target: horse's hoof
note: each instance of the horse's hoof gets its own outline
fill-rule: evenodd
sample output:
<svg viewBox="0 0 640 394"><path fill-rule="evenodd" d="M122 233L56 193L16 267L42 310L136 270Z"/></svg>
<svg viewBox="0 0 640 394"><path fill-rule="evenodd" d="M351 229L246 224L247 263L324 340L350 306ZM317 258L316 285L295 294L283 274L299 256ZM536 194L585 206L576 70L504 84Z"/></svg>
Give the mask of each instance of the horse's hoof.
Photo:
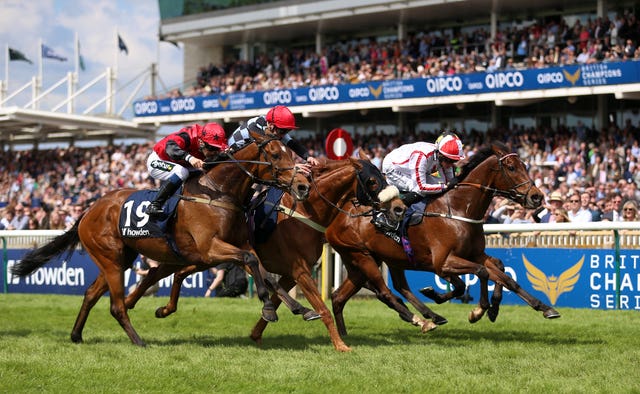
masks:
<svg viewBox="0 0 640 394"><path fill-rule="evenodd" d="M306 321L310 321L318 319L322 318L321 317L321 315L317 313L317 312L313 310L308 310L303 316L303 320Z"/></svg>
<svg viewBox="0 0 640 394"><path fill-rule="evenodd" d="M448 323L448 320L442 316L437 315L431 319L433 323L434 323L437 325L443 325Z"/></svg>
<svg viewBox="0 0 640 394"><path fill-rule="evenodd" d="M426 321L425 324L421 325L421 329L422 333L426 333L430 331L434 330L439 326L437 325L431 321Z"/></svg>
<svg viewBox="0 0 640 394"><path fill-rule="evenodd" d="M418 291L426 297L433 300L436 295L434 288L429 286L421 289Z"/></svg>
<svg viewBox="0 0 640 394"><path fill-rule="evenodd" d="M251 334L250 337L250 339L254 341L257 344L255 345L261 346L262 344L262 337L257 335Z"/></svg>
<svg viewBox="0 0 640 394"><path fill-rule="evenodd" d="M73 333L72 332L71 337L72 342L77 343L81 343L83 342L82 335L78 335L78 334Z"/></svg>
<svg viewBox="0 0 640 394"><path fill-rule="evenodd" d="M557 311L552 308L543 313L543 316L548 319L553 319L561 317L561 315Z"/></svg>
<svg viewBox="0 0 640 394"><path fill-rule="evenodd" d="M155 317L158 318L164 318L168 315L164 314L164 309L163 307L159 307L155 312Z"/></svg>
<svg viewBox="0 0 640 394"><path fill-rule="evenodd" d="M342 352L350 352L352 349L348 346L346 344L342 344L340 345L336 345L335 347L337 351Z"/></svg>
<svg viewBox="0 0 640 394"><path fill-rule="evenodd" d="M276 322L278 321L278 317L276 311L273 309L264 309L263 307L262 314L262 319L266 321L267 322Z"/></svg>
<svg viewBox="0 0 640 394"><path fill-rule="evenodd" d="M491 322L495 322L497 318L499 313L499 309L490 308L487 312L487 315L488 317Z"/></svg>

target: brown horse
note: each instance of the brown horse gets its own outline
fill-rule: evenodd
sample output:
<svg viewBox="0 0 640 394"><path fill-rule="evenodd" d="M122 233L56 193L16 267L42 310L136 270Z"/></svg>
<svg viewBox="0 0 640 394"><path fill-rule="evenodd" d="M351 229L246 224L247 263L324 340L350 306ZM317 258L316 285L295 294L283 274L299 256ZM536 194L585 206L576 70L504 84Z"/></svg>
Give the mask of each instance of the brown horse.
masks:
<svg viewBox="0 0 640 394"><path fill-rule="evenodd" d="M49 243L28 253L13 269L13 273L20 276L26 276L55 257L65 252L72 253L80 241L100 270L99 276L86 290L84 300L71 334L72 342L82 342L82 332L90 311L107 289L110 293L111 313L123 328L133 343L140 346L145 345L131 324L124 302L124 271L130 267L138 254L142 254L161 263L160 267L169 266L173 267L196 264L209 267L225 262L231 261L241 266L247 266L255 278L259 297L264 302L263 317L273 321L278 320L259 268L259 261L250 245L245 223L244 205L251 195L253 182L277 186L291 192L300 200L307 197L309 190L309 182L306 177L296 171L294 162L278 138L252 133L253 141L238 151L227 153L227 160L207 164L203 173L187 180L172 227L172 231L175 248L171 247L165 238L123 238L119 228L119 218L124 203L136 189L123 189L110 192L95 202L78 220L72 228ZM140 207L140 221L149 218Z"/></svg>
<svg viewBox="0 0 640 394"><path fill-rule="evenodd" d="M340 351L349 351L350 349L339 336L330 312L323 301L312 276L312 270L321 255L324 238L323 231L337 216L353 217L352 213L344 209L345 204L361 207L359 217L363 220L370 220L370 206L380 204L379 196L384 196L385 203L384 207L390 211L390 217L397 220L401 217L404 211L404 204L393 193L389 193L386 182L379 170L367 160L350 159L340 161L326 160L314 168L312 174L312 186L308 199L301 203L296 203L291 195L285 194L278 207L277 227L265 242L259 244L255 247L262 264L269 272L281 275L278 284L272 284L276 292L270 297L276 308L284 301L295 314L307 314L311 312L289 297L286 293L297 284L307 299L319 314L327 329L335 348ZM186 267L175 274L169 303L156 311L156 316L164 317L176 310L181 282L189 275L203 267ZM149 283L143 282L127 300L127 304L132 304L144 293L144 289L163 276L156 275ZM266 319L260 319L252 331L251 338L260 344L262 340L262 334L267 324ZM162 275L169 275L165 270Z"/></svg>
<svg viewBox="0 0 640 394"><path fill-rule="evenodd" d="M348 271L348 276L332 296L333 311L340 334L346 335L343 313L345 303L368 281L373 284L380 283L379 263L383 261L388 265L393 277L394 286L401 289L402 294L427 317L432 317L434 322L439 324L446 323L445 319L432 312L411 293L404 275L404 270L420 270L433 272L453 284L454 290L443 296L432 294L441 302L463 294L465 286L459 275L474 274L481 280L481 297L478 306L470 313L469 320L473 322L478 321L491 306L489 315L493 322L497 315L503 286L514 292L536 310L542 311L545 318L559 318L559 313L529 294L504 272L504 264L498 259L485 254L485 240L483 230L483 217L494 195L507 197L527 208L536 208L541 204L543 196L530 179L523 163L517 155L509 152L504 144L494 143L473 155L463 167L455 185L427 205L420 224L408 227L408 235L413 252L412 262L408 257L403 246L379 232L367 221L360 218L339 217L327 228L326 236L329 243L339 252ZM378 297L388 306L393 307L395 297L385 284L374 288ZM497 283L490 305L488 299L488 279Z"/></svg>

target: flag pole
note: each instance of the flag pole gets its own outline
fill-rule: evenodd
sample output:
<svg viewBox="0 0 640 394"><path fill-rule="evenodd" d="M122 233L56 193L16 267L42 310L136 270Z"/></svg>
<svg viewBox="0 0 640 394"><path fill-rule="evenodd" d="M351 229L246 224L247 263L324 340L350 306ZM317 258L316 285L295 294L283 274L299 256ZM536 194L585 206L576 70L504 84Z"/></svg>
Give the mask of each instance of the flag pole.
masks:
<svg viewBox="0 0 640 394"><path fill-rule="evenodd" d="M74 68L76 76L76 78L79 74L79 55L80 57L79 48L79 39L77 31L76 31L74 35L75 40L74 41Z"/></svg>
<svg viewBox="0 0 640 394"><path fill-rule="evenodd" d="M38 82L40 86L43 86L43 65L42 48L43 42L41 38L39 40L38 52L39 66L38 76L39 82Z"/></svg>
<svg viewBox="0 0 640 394"><path fill-rule="evenodd" d="M9 80L9 65L10 61L9 60L10 56L9 51L9 46L10 45L6 44L5 49L5 87L8 88Z"/></svg>

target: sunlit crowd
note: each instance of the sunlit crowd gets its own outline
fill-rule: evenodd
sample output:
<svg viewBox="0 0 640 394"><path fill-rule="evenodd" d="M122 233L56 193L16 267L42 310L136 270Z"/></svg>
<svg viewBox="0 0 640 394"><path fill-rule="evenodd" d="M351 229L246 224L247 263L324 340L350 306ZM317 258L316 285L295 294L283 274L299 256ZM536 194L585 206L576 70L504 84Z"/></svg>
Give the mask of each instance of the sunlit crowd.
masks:
<svg viewBox="0 0 640 394"><path fill-rule="evenodd" d="M628 120L625 125L597 131L580 124L574 128L533 128L493 129L485 133L459 131L468 156L487 142L498 140L504 142L528 164L531 178L547 197L546 208L554 214L542 221L562 221L565 215L568 221L627 220L638 220L638 204L640 200L640 143L638 127ZM0 229L68 229L85 208L108 191L124 187L153 188L159 185L148 175L145 162L153 144L149 142L145 144L84 148L73 147L48 150L0 151ZM416 141L435 141L439 131L421 132L390 135L381 132L354 136L355 149L364 151L379 168L386 153L403 144ZM540 221L539 213L522 209L513 203L496 198L488 213L487 222L515 223ZM301 139L313 157L325 156L323 137ZM579 211L589 210L589 215Z"/></svg>

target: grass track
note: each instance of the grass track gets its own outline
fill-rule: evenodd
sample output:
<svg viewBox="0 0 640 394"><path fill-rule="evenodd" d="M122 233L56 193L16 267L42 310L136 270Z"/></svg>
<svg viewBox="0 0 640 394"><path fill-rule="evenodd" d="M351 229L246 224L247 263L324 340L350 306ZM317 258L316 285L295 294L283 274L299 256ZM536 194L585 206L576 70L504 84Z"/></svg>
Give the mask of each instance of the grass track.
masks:
<svg viewBox="0 0 640 394"><path fill-rule="evenodd" d="M247 335L259 316L260 306L258 300L182 298L178 313L166 319L153 318L155 308L166 302L167 298L144 298L130 314L134 326L149 346L141 349L133 346L108 310L108 299L102 299L92 311L84 331L85 344L72 344L69 335L81 302L79 296L0 294L0 393L54 392L59 393L199 393L203 392L254 393L473 393L532 393L640 393L640 382L637 377L640 360L640 313L636 311L606 311L559 308L562 318L549 321L528 307L504 306L496 323L491 323L485 318L472 326L465 320L472 305L447 304L432 307L449 319L449 323L428 334L422 334L376 300L352 300L344 311L350 335L345 340L354 351L344 354L334 351L322 321L307 322L280 309L280 321L267 327L262 348L256 347Z"/></svg>

